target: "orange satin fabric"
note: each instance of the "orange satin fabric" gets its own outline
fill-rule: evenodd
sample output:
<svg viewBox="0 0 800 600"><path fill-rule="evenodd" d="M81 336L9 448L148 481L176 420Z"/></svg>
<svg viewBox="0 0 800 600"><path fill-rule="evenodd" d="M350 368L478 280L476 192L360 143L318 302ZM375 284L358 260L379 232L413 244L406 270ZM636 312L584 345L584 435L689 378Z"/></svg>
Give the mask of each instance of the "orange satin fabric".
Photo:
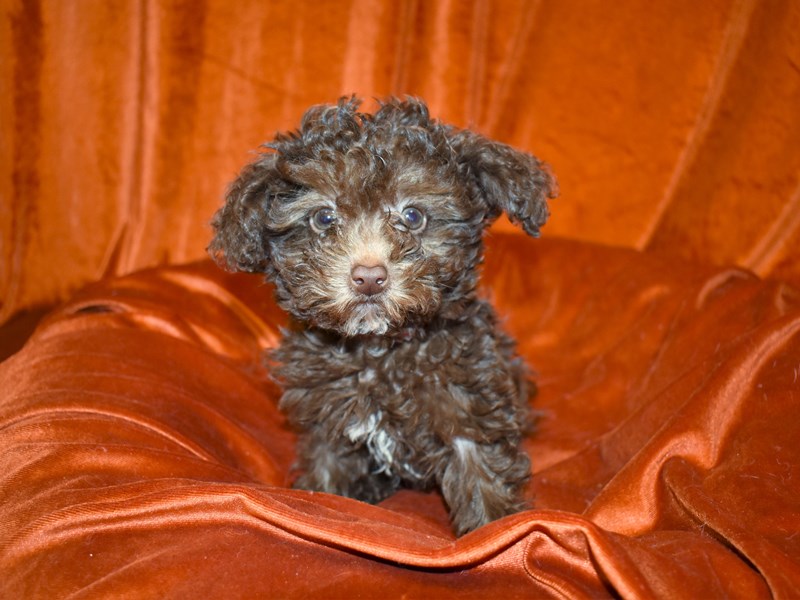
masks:
<svg viewBox="0 0 800 600"><path fill-rule="evenodd" d="M490 241L483 283L537 374L538 430L525 444L533 459L534 475L529 491L536 509L500 520L455 541L438 493L400 492L377 507L334 496L286 489L295 441L276 408L277 392L258 363L261 348L274 344L283 318L258 276L224 274L209 262L152 270L95 284L48 317L22 351L0 365L0 591L4 597L311 597L606 597L795 597L800 590L800 421L797 417L800 364L800 292L784 283L761 281L741 269L700 267L686 262L581 242L497 234Z"/></svg>
<svg viewBox="0 0 800 600"><path fill-rule="evenodd" d="M552 164L563 190L545 234L636 248L721 265L738 263L764 275L797 280L800 239L800 7L794 0L725 0L657 2L586 0L467 0L463 1L357 0L302 2L291 0L142 0L137 2L2 0L0 12L0 324L20 311L63 300L83 283L149 266L200 259L210 236L208 222L235 173L275 131L294 127L306 107L354 92L365 97L411 94L426 98L436 116L532 151Z"/></svg>

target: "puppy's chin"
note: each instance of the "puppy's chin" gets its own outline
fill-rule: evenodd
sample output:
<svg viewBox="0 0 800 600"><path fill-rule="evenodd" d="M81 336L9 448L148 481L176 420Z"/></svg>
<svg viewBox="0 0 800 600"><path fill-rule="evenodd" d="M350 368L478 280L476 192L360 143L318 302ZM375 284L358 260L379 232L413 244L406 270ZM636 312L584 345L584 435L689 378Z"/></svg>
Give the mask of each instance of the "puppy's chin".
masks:
<svg viewBox="0 0 800 600"><path fill-rule="evenodd" d="M362 303L355 306L342 324L341 333L349 337L364 335L383 335L388 332L391 324L384 309L377 304L369 303Z"/></svg>
<svg viewBox="0 0 800 600"><path fill-rule="evenodd" d="M418 288L414 294L397 287L389 293L382 293L368 299L351 294L331 296L312 308L298 311L298 302L288 303L281 305L287 310L301 323L346 337L375 336L405 337L410 326L418 327L432 319L440 312L442 296L434 287Z"/></svg>
<svg viewBox="0 0 800 600"><path fill-rule="evenodd" d="M365 302L352 304L345 310L334 316L330 314L324 315L318 313L317 318L310 320L311 325L336 333L345 337L374 336L380 336L389 335L403 328L404 322L401 315L390 315L386 308L380 303Z"/></svg>

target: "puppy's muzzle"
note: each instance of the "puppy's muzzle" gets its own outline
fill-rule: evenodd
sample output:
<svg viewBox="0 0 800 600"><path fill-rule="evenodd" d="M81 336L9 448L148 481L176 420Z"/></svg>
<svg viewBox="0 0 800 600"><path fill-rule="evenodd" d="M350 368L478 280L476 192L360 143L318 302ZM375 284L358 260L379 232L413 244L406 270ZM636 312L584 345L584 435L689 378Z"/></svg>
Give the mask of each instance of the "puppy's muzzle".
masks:
<svg viewBox="0 0 800 600"><path fill-rule="evenodd" d="M388 279L388 273L386 269L383 265L367 266L358 264L351 269L351 283L354 290L359 294L367 296L373 296L378 294L384 290Z"/></svg>

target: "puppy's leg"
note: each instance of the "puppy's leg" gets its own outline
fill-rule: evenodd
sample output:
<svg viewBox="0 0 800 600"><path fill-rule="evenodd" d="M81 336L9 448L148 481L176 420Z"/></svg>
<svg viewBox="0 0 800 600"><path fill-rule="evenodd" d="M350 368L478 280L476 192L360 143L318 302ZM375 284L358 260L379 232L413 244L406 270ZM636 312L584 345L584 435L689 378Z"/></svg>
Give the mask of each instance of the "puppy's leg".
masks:
<svg viewBox="0 0 800 600"><path fill-rule="evenodd" d="M441 484L443 496L449 507L455 530L459 536L498 518L526 509L521 497L523 487L529 477L530 465L526 454L511 444L500 442L493 444L479 443L464 437L455 437L453 444L453 451L443 473Z"/></svg>
<svg viewBox="0 0 800 600"><path fill-rule="evenodd" d="M298 465L301 475L295 480L293 488L325 492L357 499L371 503L376 503L384 499L394 492L397 486L393 480L382 474L373 472L374 465L367 449L348 446L339 440L332 444L325 435L316 435L312 432L300 439L300 454Z"/></svg>

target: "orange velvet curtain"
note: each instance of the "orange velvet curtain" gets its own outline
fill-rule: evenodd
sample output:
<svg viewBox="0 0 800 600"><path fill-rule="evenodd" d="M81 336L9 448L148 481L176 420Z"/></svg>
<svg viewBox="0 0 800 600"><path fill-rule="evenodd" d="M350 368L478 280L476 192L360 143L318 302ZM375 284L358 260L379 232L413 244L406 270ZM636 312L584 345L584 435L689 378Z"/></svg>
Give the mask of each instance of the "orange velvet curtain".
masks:
<svg viewBox="0 0 800 600"><path fill-rule="evenodd" d="M436 116L532 151L553 165L563 191L545 233L716 263L737 263L768 276L799 279L800 267L793 258L800 250L800 6L795 0L671 0L657 3L640 0L317 0L139 0L1 0L0 23L0 324L19 311L56 302L87 281L152 265L183 262L202 257L210 235L208 223L233 175L275 131L293 127L306 107L354 92L367 98L408 94L425 97Z"/></svg>

